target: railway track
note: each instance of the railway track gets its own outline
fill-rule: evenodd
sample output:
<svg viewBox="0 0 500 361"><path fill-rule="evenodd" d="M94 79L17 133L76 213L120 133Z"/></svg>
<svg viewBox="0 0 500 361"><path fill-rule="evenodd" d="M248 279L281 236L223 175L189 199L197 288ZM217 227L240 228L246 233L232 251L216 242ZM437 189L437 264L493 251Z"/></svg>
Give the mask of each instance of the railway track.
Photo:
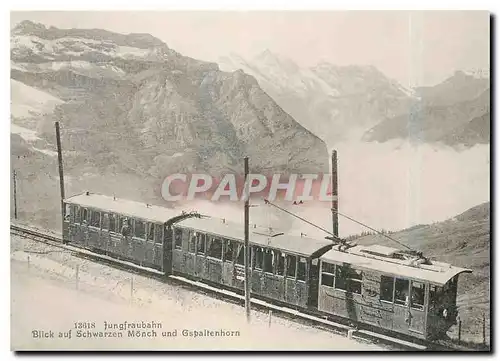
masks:
<svg viewBox="0 0 500 361"><path fill-rule="evenodd" d="M157 270L139 266L130 262L119 260L104 254L62 243L62 237L57 234L23 225L11 224L10 229L11 234L32 240L56 248L55 252L68 252L77 257L87 259L132 273L170 283L190 290L194 290L224 301L244 305L244 296L235 292L223 289L195 280L189 279L179 275L172 275L167 277ZM293 320L302 324L336 333L364 343L374 343L382 345L393 351L476 351L459 346L418 341L403 340L366 329L355 328L347 324L328 319L321 315L299 311L285 307L280 306L258 299L251 299L252 309L267 312L272 311L275 316Z"/></svg>

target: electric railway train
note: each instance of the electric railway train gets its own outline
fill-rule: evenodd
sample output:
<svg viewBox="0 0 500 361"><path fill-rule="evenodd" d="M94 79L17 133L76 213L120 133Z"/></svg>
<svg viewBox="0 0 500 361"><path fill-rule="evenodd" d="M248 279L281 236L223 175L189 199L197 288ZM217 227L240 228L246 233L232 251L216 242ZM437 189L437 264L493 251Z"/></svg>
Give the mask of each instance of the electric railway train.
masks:
<svg viewBox="0 0 500 361"><path fill-rule="evenodd" d="M251 296L333 319L346 319L356 325L367 325L399 335L424 340L438 339L456 322L457 310L456 304L458 276L472 271L447 264L428 260L419 254L379 245L365 246L334 242L330 239L318 239L273 232L268 229L250 227L249 239L251 253L250 276ZM196 213L183 213L167 208L121 199L115 197L86 192L64 199L63 242L161 272L165 276L178 275L241 293L244 289L244 225Z"/></svg>

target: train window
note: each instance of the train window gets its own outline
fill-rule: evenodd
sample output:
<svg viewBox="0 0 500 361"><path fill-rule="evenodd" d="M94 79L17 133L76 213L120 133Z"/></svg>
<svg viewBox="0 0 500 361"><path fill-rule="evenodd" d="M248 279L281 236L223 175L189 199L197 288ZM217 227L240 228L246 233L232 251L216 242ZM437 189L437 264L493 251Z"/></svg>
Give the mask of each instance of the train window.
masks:
<svg viewBox="0 0 500 361"><path fill-rule="evenodd" d="M338 289L346 291L347 289L347 268L344 266L336 266L335 269L335 288Z"/></svg>
<svg viewBox="0 0 500 361"><path fill-rule="evenodd" d="M88 223L88 210L85 208L81 208L81 219L83 225L84 221L87 225Z"/></svg>
<svg viewBox="0 0 500 361"><path fill-rule="evenodd" d="M267 249L265 249L263 253L263 271L269 273L273 274L273 254L271 250Z"/></svg>
<svg viewBox="0 0 500 361"><path fill-rule="evenodd" d="M322 263L322 267L321 284L326 286L333 287L334 285L335 269L335 265L323 261Z"/></svg>
<svg viewBox="0 0 500 361"><path fill-rule="evenodd" d="M282 276L284 275L285 256L285 255L278 251L276 253L276 267L275 265L276 273L277 275Z"/></svg>
<svg viewBox="0 0 500 361"><path fill-rule="evenodd" d="M180 229L174 228L174 243L175 249L182 249L182 230Z"/></svg>
<svg viewBox="0 0 500 361"><path fill-rule="evenodd" d="M193 231L185 229L183 229L182 232L182 248L184 248L183 246L188 244L191 237L191 234Z"/></svg>
<svg viewBox="0 0 500 361"><path fill-rule="evenodd" d="M138 238L145 239L145 224L143 221L139 220L135 220L134 235Z"/></svg>
<svg viewBox="0 0 500 361"><path fill-rule="evenodd" d="M334 275L335 273L335 265L330 263L324 262L323 260L322 265L322 272L327 273Z"/></svg>
<svg viewBox="0 0 500 361"><path fill-rule="evenodd" d="M228 262L232 262L233 261L234 247L234 242L230 240L225 240L224 243L225 250L224 253L224 260Z"/></svg>
<svg viewBox="0 0 500 361"><path fill-rule="evenodd" d="M411 306L413 309L422 310L424 309L425 287L425 284L420 282L412 281L411 294Z"/></svg>
<svg viewBox="0 0 500 361"><path fill-rule="evenodd" d="M203 255L205 254L206 244L205 246L206 240L206 235L204 234L199 233L198 235L197 244L197 249L196 253L199 254Z"/></svg>
<svg viewBox="0 0 500 361"><path fill-rule="evenodd" d="M162 244L163 242L163 225L161 224L154 224L154 239L156 244Z"/></svg>
<svg viewBox="0 0 500 361"><path fill-rule="evenodd" d="M208 253L207 251L207 256L218 259L222 260L222 240L218 238L213 237L209 237L209 238L207 246Z"/></svg>
<svg viewBox="0 0 500 361"><path fill-rule="evenodd" d="M380 299L383 301L392 302L390 303L394 302L394 277L390 277L382 275L381 277L380 290Z"/></svg>
<svg viewBox="0 0 500 361"><path fill-rule="evenodd" d="M92 210L91 213L90 221L89 225L98 228L100 228L100 213L101 212Z"/></svg>
<svg viewBox="0 0 500 361"><path fill-rule="evenodd" d="M77 219L79 219L79 207L75 205L72 205L71 208L71 221L72 223L76 223L78 222Z"/></svg>
<svg viewBox="0 0 500 361"><path fill-rule="evenodd" d="M120 232L123 236L127 237L131 235L132 233L132 224L131 220L128 219L128 217L121 217L120 220Z"/></svg>
<svg viewBox="0 0 500 361"><path fill-rule="evenodd" d="M198 233L196 232L191 232L188 244L188 252L191 253L195 253L196 249L196 242L198 237Z"/></svg>
<svg viewBox="0 0 500 361"><path fill-rule="evenodd" d="M70 221L72 218L72 208L69 204L65 204L65 215L64 220L66 221Z"/></svg>
<svg viewBox="0 0 500 361"><path fill-rule="evenodd" d="M116 230L116 218L115 214L110 213L109 216L109 230L113 232L117 231Z"/></svg>
<svg viewBox="0 0 500 361"><path fill-rule="evenodd" d="M244 246L240 244L238 246L238 255L237 255L235 263L239 265L244 265Z"/></svg>
<svg viewBox="0 0 500 361"><path fill-rule="evenodd" d="M319 271L318 272L319 263L319 259L315 258L316 259L312 259L311 264L311 271L310 271L312 275L317 275Z"/></svg>
<svg viewBox="0 0 500 361"><path fill-rule="evenodd" d="M293 279L296 275L297 261L297 257L292 255L286 255L287 272L286 273L287 277L293 277Z"/></svg>
<svg viewBox="0 0 500 361"><path fill-rule="evenodd" d="M409 284L409 280L402 279L396 278L395 283L395 297L394 301L396 304L405 305L405 307L408 303Z"/></svg>
<svg viewBox="0 0 500 361"><path fill-rule="evenodd" d="M254 267L254 269L258 270L262 270L263 264L263 249L259 247L252 247L253 251Z"/></svg>
<svg viewBox="0 0 500 361"><path fill-rule="evenodd" d="M441 304L441 299L443 292L443 288L438 286L430 285L429 292L429 309L431 310L439 308Z"/></svg>
<svg viewBox="0 0 500 361"><path fill-rule="evenodd" d="M102 216L102 229L104 230L108 230L109 228L109 217L108 213L103 213Z"/></svg>
<svg viewBox="0 0 500 361"><path fill-rule="evenodd" d="M332 287L334 286L334 275L326 273L322 273L321 278L321 284L325 286Z"/></svg>
<svg viewBox="0 0 500 361"><path fill-rule="evenodd" d="M306 258L302 257L299 257L297 272L297 279L303 281L307 280L306 279L306 265L307 261Z"/></svg>
<svg viewBox="0 0 500 361"><path fill-rule="evenodd" d="M74 219L74 223L80 223L81 221L81 210L79 206L74 206L74 213L75 217Z"/></svg>
<svg viewBox="0 0 500 361"><path fill-rule="evenodd" d="M122 233L123 227L128 226L130 229L131 225L131 221L127 218L129 217L125 217L121 216L123 217L119 217L118 230L118 232Z"/></svg>
<svg viewBox="0 0 500 361"><path fill-rule="evenodd" d="M147 222L146 224L145 222L146 233L146 241L149 241L154 242L154 224L152 223Z"/></svg>
<svg viewBox="0 0 500 361"><path fill-rule="evenodd" d="M362 286L362 271L357 270L353 269L350 269L348 275L349 275L348 280L348 290L353 293L360 294L361 294Z"/></svg>

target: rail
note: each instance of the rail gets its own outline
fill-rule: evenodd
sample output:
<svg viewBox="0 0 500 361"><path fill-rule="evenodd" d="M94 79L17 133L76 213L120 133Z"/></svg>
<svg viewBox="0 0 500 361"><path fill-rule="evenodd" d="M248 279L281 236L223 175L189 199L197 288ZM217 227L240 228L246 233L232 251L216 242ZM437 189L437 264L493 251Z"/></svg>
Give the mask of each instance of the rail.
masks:
<svg viewBox="0 0 500 361"><path fill-rule="evenodd" d="M194 281L178 275L171 275L167 277L161 272L157 270L137 265L131 262L116 259L106 255L93 252L89 250L62 243L62 235L23 225L11 224L10 229L12 234L54 247L61 251L71 252L76 257L84 258L148 277L157 279L163 282L170 281L215 295L226 301L235 301L242 305L244 301L244 296L234 292L212 286L198 281ZM332 321L318 315L311 314L280 306L258 299L252 299L250 304L256 309L280 315L285 318L290 318L313 327L330 331L364 343L378 343L389 347L394 351L410 350L415 351L473 351L462 347L455 347L418 340L417 343L400 339L368 330L358 329L345 324Z"/></svg>

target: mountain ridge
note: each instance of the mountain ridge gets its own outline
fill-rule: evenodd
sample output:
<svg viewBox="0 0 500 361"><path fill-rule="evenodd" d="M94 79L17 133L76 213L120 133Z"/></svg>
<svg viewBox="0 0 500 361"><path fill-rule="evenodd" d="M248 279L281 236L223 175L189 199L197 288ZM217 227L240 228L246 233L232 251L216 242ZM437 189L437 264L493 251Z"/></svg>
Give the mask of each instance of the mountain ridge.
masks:
<svg viewBox="0 0 500 361"><path fill-rule="evenodd" d="M11 32L11 79L47 93L64 101L52 113L36 119L13 117L13 121L24 126L34 123L46 123L43 133L49 137L53 133L50 124L57 119L70 133L76 130L96 139L75 139L75 135L63 136L63 145L73 152L90 152L97 165L114 147L120 152L131 146L129 156L119 156L124 169L135 168L153 177L161 177L167 173L204 171L219 174L240 169L243 156L250 156L254 171L315 173L328 171L328 155L326 146L321 139L301 126L263 91L253 77L241 72L229 73L221 71L216 63L202 61L181 55L160 40L148 34L121 34L99 29L60 29L29 22L21 22ZM77 165L70 160L71 167Z"/></svg>
<svg viewBox="0 0 500 361"><path fill-rule="evenodd" d="M386 117L403 112L412 98L411 91L385 76L373 66L337 66L323 61L312 67L300 67L290 59L276 54L267 49L249 61L236 54L219 58L220 69L231 71L240 69L254 76L265 91L273 97L281 107L287 111L306 128L318 135L331 147L337 142L346 138L352 129L363 128L374 125ZM384 93L383 97L377 95L377 93Z"/></svg>
<svg viewBox="0 0 500 361"><path fill-rule="evenodd" d="M473 101L489 88L489 79L472 75L462 71L457 71L442 82L432 86L408 88L389 78L372 65L359 65L339 66L323 61L312 67L300 67L290 59L266 50L249 60L233 53L218 59L220 69L233 71L239 69L254 76L265 91L272 96L281 107L287 111L306 128L318 135L332 148L339 142L354 139L367 142L384 142L395 139L435 143L456 147L489 143L489 128L486 128L487 121L475 122L467 127L466 123L477 117L488 113L484 111L480 115L470 108L458 117L462 120L453 126L449 125L462 109L462 103ZM448 114L445 128L431 113L434 108ZM425 129L428 134L424 134L418 129ZM478 130L480 124L484 126Z"/></svg>

